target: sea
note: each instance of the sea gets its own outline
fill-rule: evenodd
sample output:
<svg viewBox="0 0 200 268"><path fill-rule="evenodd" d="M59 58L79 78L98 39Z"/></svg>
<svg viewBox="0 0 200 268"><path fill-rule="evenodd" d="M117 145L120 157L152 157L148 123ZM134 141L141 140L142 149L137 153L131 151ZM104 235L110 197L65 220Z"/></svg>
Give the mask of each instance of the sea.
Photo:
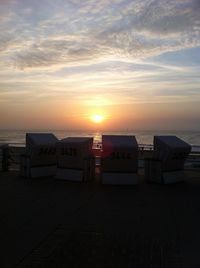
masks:
<svg viewBox="0 0 200 268"><path fill-rule="evenodd" d="M196 148L197 151L200 151L200 131L157 131L153 130L139 131L130 130L122 131L109 131L109 132L93 130L89 131L78 130L74 131L64 130L38 130L30 129L28 130L0 130L0 144L3 144L7 143L13 145L17 145L21 146L25 145L25 141L26 133L53 133L58 139L62 139L68 137L76 136L78 137L82 136L87 137L93 137L95 142L101 142L102 134L123 135L133 135L136 137L138 144L145 145L153 145L153 139L154 135L174 135L180 138L186 142L192 145L193 148Z"/></svg>

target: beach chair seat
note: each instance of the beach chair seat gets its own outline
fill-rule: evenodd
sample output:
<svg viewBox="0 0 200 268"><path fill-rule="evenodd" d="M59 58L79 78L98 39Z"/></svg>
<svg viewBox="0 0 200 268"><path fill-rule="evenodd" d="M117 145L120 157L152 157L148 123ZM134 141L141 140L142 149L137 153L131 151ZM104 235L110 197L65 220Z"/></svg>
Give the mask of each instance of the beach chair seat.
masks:
<svg viewBox="0 0 200 268"><path fill-rule="evenodd" d="M175 136L154 136L154 145L153 158L145 159L145 180L154 182L167 184L179 182L184 180L186 176L185 177L184 165L185 161L189 154L191 150L191 146L179 138Z"/></svg>
<svg viewBox="0 0 200 268"><path fill-rule="evenodd" d="M120 135L102 135L102 157L101 178L102 184L123 185L131 185L138 184L138 176L137 172L138 168L138 145L136 140L134 136Z"/></svg>
<svg viewBox="0 0 200 268"><path fill-rule="evenodd" d="M93 138L89 137L71 137L60 140L57 145L57 150L58 156L57 163L56 178L59 179L71 181L83 182L92 180L94 178L95 164L95 159L92 150L93 142Z"/></svg>
<svg viewBox="0 0 200 268"><path fill-rule="evenodd" d="M49 133L27 133L26 136L26 153L21 155L20 160L20 172L21 176L31 178L45 177L54 176L56 171L56 166L57 162L56 155L56 145L58 141L58 140L53 134Z"/></svg>

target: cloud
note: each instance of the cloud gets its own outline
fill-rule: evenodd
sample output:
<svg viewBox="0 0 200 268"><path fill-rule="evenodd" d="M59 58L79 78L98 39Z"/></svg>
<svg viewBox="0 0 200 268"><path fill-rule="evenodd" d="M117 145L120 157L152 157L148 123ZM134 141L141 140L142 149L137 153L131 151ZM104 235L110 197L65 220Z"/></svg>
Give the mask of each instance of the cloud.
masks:
<svg viewBox="0 0 200 268"><path fill-rule="evenodd" d="M13 37L11 35L7 34L0 34L0 52L2 51L6 51L8 48L12 46L13 42Z"/></svg>
<svg viewBox="0 0 200 268"><path fill-rule="evenodd" d="M144 4L140 4L139 11L135 12L135 7L133 4L127 11L122 18L120 22L120 26L123 30L130 29L135 29L143 33L148 32L155 35L160 38L163 38L164 36L176 33L181 33L189 31L194 30L195 26L199 25L200 19L199 15L200 5L198 0L190 0L192 1L185 0L181 1L177 0L176 1L170 0L150 1L146 0L141 2Z"/></svg>
<svg viewBox="0 0 200 268"><path fill-rule="evenodd" d="M93 44L81 42L68 41L63 39L64 40L53 40L43 41L38 44L34 44L27 49L23 49L19 51L13 55L13 61L15 66L21 69L35 67L45 67L57 65L66 65L64 66L73 65L81 65L88 62L90 63L96 58L100 57L102 51L98 50L98 47L94 47Z"/></svg>
<svg viewBox="0 0 200 268"><path fill-rule="evenodd" d="M45 103L49 101L68 104L71 103L82 106L94 105L95 107L99 103L103 106L139 103L170 103L190 101L200 101L199 82L200 84L198 70L195 77L193 71L187 68L174 71L173 66L165 65L142 64L120 63L116 65L113 61L112 63L97 64L92 66L80 66L67 68L61 72L51 73L38 71L37 73L31 71L21 72L18 70L6 77L0 75L1 81L6 81L1 83L0 88L0 96L1 102L28 104L32 105Z"/></svg>
<svg viewBox="0 0 200 268"><path fill-rule="evenodd" d="M100 33L100 37L104 40L107 45L112 47L116 54L126 57L137 58L145 58L150 56L157 55L170 51L180 50L185 48L199 46L200 44L200 25L199 6L197 5L197 1L177 1L144 1L145 5L140 6L139 11L135 12L134 5L129 8L118 21L115 22Z"/></svg>
<svg viewBox="0 0 200 268"><path fill-rule="evenodd" d="M7 58L18 69L61 68L65 66L72 66L85 65L97 62L104 62L116 59L123 61L142 59L172 51L181 50L187 48L200 46L200 5L198 0L187 0L179 1L165 0L123 1L100 1L92 0L84 2L79 0L67 1L60 0L58 5L52 3L45 9L46 0L36 6L39 11L39 15L35 16L34 9L36 5L26 4L23 11L16 9L16 14L21 15L21 19L17 20L17 15L13 16L12 23L16 23L15 30L9 35L3 35L0 39L0 52L8 51ZM12 45L17 42L18 45L14 50ZM10 30L11 24L7 24L7 30ZM17 7L16 1L15 8Z"/></svg>
<svg viewBox="0 0 200 268"><path fill-rule="evenodd" d="M196 7L196 1L192 0L193 1L181 1L183 2L178 1L166 0L165 1L161 0L162 1L153 1L148 4L144 9L139 16L137 24L137 28L141 30L148 30L153 33L163 35L191 31L197 21L199 21L199 15L198 11Z"/></svg>

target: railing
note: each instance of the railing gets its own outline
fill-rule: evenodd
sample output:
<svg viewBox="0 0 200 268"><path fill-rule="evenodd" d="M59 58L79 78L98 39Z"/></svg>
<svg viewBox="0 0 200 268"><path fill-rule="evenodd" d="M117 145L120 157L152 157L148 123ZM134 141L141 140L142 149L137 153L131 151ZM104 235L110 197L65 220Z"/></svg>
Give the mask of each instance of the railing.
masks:
<svg viewBox="0 0 200 268"><path fill-rule="evenodd" d="M2 144L4 145L0 145L0 170L4 171L13 170L19 170L20 160L20 155L24 153L26 147L22 146L24 144L14 144L16 145L8 144Z"/></svg>
<svg viewBox="0 0 200 268"><path fill-rule="evenodd" d="M4 171L13 170L19 170L20 162L20 155L24 153L25 151L25 145L22 143L17 143L13 144L0 144L0 170ZM186 167L191 168L200 168L200 146L193 146L193 149L186 161ZM141 160L145 158L145 157L149 155L150 156L153 152L153 145L149 144L139 144L139 159ZM93 149L94 155L98 158L102 157L101 156L101 143L97 142L93 144Z"/></svg>

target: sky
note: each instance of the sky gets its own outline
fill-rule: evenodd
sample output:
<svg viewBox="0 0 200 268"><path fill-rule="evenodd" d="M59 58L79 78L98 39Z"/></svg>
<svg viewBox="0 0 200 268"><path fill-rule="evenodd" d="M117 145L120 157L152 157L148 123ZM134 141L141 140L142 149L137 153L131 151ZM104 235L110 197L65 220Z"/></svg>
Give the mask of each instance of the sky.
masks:
<svg viewBox="0 0 200 268"><path fill-rule="evenodd" d="M0 0L0 129L28 129L32 128L55 129L83 129L122 130L130 129L141 130L200 130L200 0L66 0ZM98 124L90 119L95 115L100 115L104 120Z"/></svg>

